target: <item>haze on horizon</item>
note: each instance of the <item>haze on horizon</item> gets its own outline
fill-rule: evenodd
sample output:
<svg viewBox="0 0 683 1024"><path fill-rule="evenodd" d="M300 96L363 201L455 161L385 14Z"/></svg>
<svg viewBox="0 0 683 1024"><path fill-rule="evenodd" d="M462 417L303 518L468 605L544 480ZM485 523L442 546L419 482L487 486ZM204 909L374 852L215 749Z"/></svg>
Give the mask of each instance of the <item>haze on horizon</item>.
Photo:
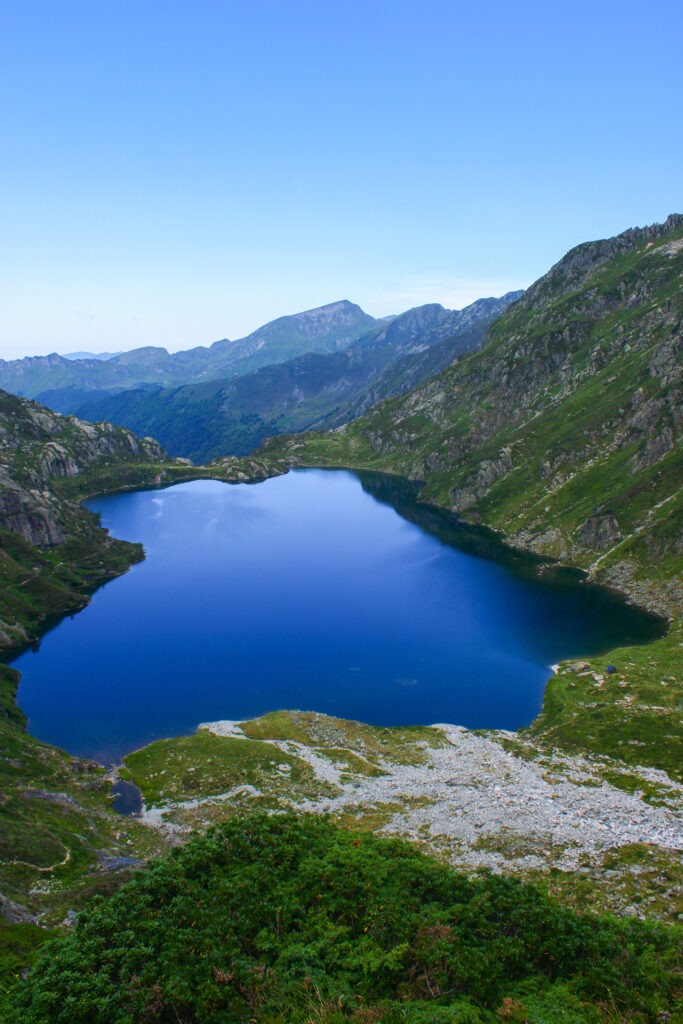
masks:
<svg viewBox="0 0 683 1024"><path fill-rule="evenodd" d="M124 0L115 6L28 0L0 13L0 106L3 122L0 359L52 352L123 350L153 344L173 351L245 335L269 320L347 297L378 317L431 301L458 309L477 298L527 286L575 244L659 220L681 209L683 79L677 49L683 18L679 4L663 0L645 7L630 0L553 9L536 0L514 5L498 0L475 6L439 0L324 5L307 0L181 4Z"/></svg>

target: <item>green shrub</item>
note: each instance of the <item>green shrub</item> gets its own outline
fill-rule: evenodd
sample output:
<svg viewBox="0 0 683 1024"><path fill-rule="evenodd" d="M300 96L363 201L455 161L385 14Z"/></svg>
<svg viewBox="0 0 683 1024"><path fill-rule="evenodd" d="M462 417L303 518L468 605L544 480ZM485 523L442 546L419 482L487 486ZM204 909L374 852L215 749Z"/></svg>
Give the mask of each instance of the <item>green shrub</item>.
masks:
<svg viewBox="0 0 683 1024"><path fill-rule="evenodd" d="M10 996L0 1020L33 1024L195 1024L256 1021L260 1024L359 1021L480 1024L528 1019L543 1024L614 1019L614 1013L647 1022L674 1007L678 931L639 922L602 919L561 908L534 888L494 875L471 880L419 853L414 847L399 841L347 833L318 817L284 815L238 818L192 841L140 874L109 900L96 899L68 937L49 944L26 980Z"/></svg>

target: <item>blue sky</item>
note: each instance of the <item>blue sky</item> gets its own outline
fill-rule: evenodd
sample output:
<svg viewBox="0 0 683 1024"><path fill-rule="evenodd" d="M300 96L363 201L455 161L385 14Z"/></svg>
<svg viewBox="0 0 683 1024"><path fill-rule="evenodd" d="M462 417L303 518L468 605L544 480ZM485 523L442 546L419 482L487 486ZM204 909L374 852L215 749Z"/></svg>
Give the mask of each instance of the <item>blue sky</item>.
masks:
<svg viewBox="0 0 683 1024"><path fill-rule="evenodd" d="M683 209L683 78L680 55L683 8L667 0L552 4L521 0L334 3L265 0L48 2L9 0L0 12L0 191L2 235L0 358L78 349L117 350L149 344L178 349L244 334L277 316L346 297L381 316L432 300L458 308L479 296L527 286L576 243L658 220Z"/></svg>

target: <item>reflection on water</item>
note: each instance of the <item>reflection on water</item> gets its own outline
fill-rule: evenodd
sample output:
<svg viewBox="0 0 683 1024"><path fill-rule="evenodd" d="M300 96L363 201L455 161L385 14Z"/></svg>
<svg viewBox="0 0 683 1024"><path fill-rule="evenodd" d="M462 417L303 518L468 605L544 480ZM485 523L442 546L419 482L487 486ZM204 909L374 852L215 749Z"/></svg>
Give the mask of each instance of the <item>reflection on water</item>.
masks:
<svg viewBox="0 0 683 1024"><path fill-rule="evenodd" d="M253 486L197 481L158 492L147 491L101 497L90 502L114 536L143 542L147 560L97 592L88 608L45 635L39 653L25 652L13 662L23 675L18 698L34 735L74 752L108 761L155 738L190 732L200 721L249 718L279 708L308 709L385 725L449 721L472 727L517 728L530 722L539 710L549 665L563 658L596 653L618 644L644 641L662 633L662 623L630 607L613 594L582 584L577 573L549 571L543 560L507 550L491 531L465 526L445 512L418 504L413 486L396 478L336 471L299 471Z"/></svg>

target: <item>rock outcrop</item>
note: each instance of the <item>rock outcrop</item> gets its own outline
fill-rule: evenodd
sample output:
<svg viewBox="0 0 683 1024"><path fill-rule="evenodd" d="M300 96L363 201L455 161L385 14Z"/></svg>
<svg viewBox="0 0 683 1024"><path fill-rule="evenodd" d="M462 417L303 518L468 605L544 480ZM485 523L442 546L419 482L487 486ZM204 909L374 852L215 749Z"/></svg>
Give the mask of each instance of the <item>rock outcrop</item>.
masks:
<svg viewBox="0 0 683 1024"><path fill-rule="evenodd" d="M140 437L107 423L91 424L70 416L61 416L36 403L0 391L0 573L4 582L0 598L0 648L13 647L36 637L42 621L49 615L75 610L88 601L88 595L100 582L122 571L143 555L139 546L113 540L92 515L76 499L91 489L152 483L171 462L155 440ZM51 552L63 547L64 557L52 557Z"/></svg>
<svg viewBox="0 0 683 1024"><path fill-rule="evenodd" d="M61 416L36 403L0 391L0 528L18 535L31 544L44 548L64 543L72 533L70 524L79 513L78 507L55 494L53 487L55 480L75 478L104 466L168 462L168 456L157 442L150 438L140 439L130 432L106 423L94 425L72 416Z"/></svg>

